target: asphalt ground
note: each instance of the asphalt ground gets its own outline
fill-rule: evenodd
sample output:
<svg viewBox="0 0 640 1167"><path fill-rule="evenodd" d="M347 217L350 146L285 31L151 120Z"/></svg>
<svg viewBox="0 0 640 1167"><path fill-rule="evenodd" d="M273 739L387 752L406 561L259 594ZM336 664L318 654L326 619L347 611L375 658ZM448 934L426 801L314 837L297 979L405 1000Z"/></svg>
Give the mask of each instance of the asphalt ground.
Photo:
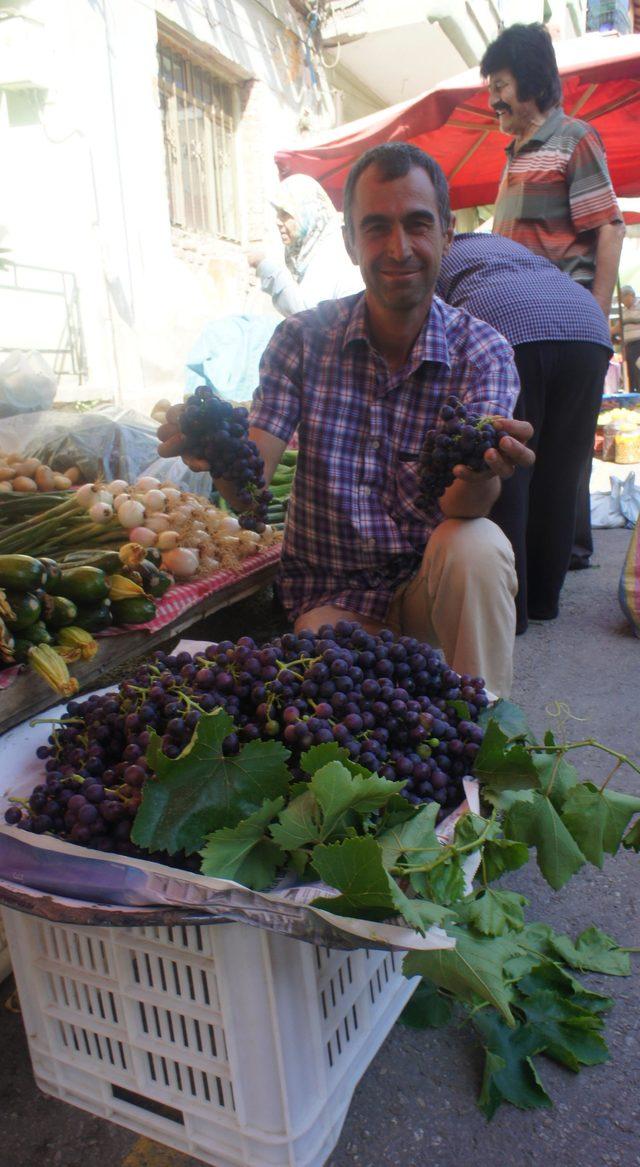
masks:
<svg viewBox="0 0 640 1167"><path fill-rule="evenodd" d="M554 1109L525 1112L504 1105L489 1124L476 1107L483 1060L468 1028L418 1032L396 1025L356 1089L341 1137L326 1167L528 1167L640 1166L640 957L636 956L631 978L586 978L591 988L609 993L617 1001L605 1027L612 1061L576 1075L540 1058L539 1073L554 1102ZM594 567L568 575L559 618L550 624L532 624L516 644L514 700L523 707L535 732L555 724L556 702L569 708L568 738L597 740L640 761L640 645L622 616L617 599L618 578L631 531L605 530L595 533ZM42 1094L34 1085L18 1004L9 979L0 991L0 1165L23 1167L196 1167L196 1161ZM588 867L559 892L550 891L532 864L509 878L509 886L531 899L530 915L574 936L593 922L627 946L640 946L640 857L626 853L606 860L603 871ZM192 628L192 637L213 639L249 633L264 639L282 627L282 616L266 592ZM603 756L592 749L581 751L580 767L585 777L603 779L610 767ZM617 773L612 786L631 792L640 790L640 778L627 768Z"/></svg>

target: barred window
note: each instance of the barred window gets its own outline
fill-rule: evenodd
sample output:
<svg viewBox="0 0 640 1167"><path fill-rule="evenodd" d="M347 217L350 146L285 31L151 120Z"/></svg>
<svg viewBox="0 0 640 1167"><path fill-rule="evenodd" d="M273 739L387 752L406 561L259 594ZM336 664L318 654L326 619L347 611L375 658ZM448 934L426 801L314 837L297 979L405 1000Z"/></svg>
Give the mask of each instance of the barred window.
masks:
<svg viewBox="0 0 640 1167"><path fill-rule="evenodd" d="M237 118L235 90L233 86L163 41L158 46L160 96L164 134L166 167L172 223L183 228L237 241L239 233L234 145Z"/></svg>

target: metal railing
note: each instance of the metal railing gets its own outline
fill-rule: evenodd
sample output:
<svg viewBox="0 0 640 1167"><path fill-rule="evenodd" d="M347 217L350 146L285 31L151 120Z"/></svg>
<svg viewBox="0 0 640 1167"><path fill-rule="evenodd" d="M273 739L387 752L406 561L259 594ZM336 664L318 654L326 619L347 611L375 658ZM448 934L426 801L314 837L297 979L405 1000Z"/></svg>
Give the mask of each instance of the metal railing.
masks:
<svg viewBox="0 0 640 1167"><path fill-rule="evenodd" d="M78 285L75 274L70 271L44 268L3 259L0 263L0 291L14 295L25 294L57 297L63 301L63 323L58 343L51 347L39 344L37 334L28 346L46 356L53 357L52 366L56 375L69 374L78 378L78 383L82 384L88 373L87 359L81 320ZM0 352L8 352L18 348L25 348L24 344L0 344Z"/></svg>

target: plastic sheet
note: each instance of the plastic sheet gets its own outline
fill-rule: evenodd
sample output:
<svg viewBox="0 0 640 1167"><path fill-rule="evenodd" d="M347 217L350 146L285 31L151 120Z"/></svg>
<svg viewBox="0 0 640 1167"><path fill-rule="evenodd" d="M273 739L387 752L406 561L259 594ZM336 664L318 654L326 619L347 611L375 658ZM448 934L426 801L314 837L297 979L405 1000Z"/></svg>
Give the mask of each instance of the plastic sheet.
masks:
<svg viewBox="0 0 640 1167"><path fill-rule="evenodd" d="M230 315L207 323L188 356L186 385L188 392L193 392L199 385L206 384L212 387L226 400L237 402L250 402L259 380L259 364L262 354L276 327L283 320L278 314L262 315Z"/></svg>
<svg viewBox="0 0 640 1167"><path fill-rule="evenodd" d="M0 435L0 453L18 452L27 457L37 457L56 471L63 472L73 465L78 466L86 480L123 478L133 482L157 456L157 426L155 422L134 410L115 407L106 408L79 414L71 410L49 410L14 416L3 420Z"/></svg>

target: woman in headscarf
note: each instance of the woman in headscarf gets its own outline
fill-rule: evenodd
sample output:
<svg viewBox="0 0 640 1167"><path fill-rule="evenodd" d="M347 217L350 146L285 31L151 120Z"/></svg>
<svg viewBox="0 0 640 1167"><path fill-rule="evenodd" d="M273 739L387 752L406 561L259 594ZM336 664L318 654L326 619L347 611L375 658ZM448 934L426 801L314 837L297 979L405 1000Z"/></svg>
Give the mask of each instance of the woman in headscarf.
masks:
<svg viewBox="0 0 640 1167"><path fill-rule="evenodd" d="M277 198L273 202L277 217L278 227L284 246L284 261L256 249L249 253L248 261L255 269L263 291L270 295L275 308L284 316L316 306L321 300L334 299L361 291L363 286L359 270L348 257L342 237L341 218L323 188L310 176L294 175L282 180Z"/></svg>

